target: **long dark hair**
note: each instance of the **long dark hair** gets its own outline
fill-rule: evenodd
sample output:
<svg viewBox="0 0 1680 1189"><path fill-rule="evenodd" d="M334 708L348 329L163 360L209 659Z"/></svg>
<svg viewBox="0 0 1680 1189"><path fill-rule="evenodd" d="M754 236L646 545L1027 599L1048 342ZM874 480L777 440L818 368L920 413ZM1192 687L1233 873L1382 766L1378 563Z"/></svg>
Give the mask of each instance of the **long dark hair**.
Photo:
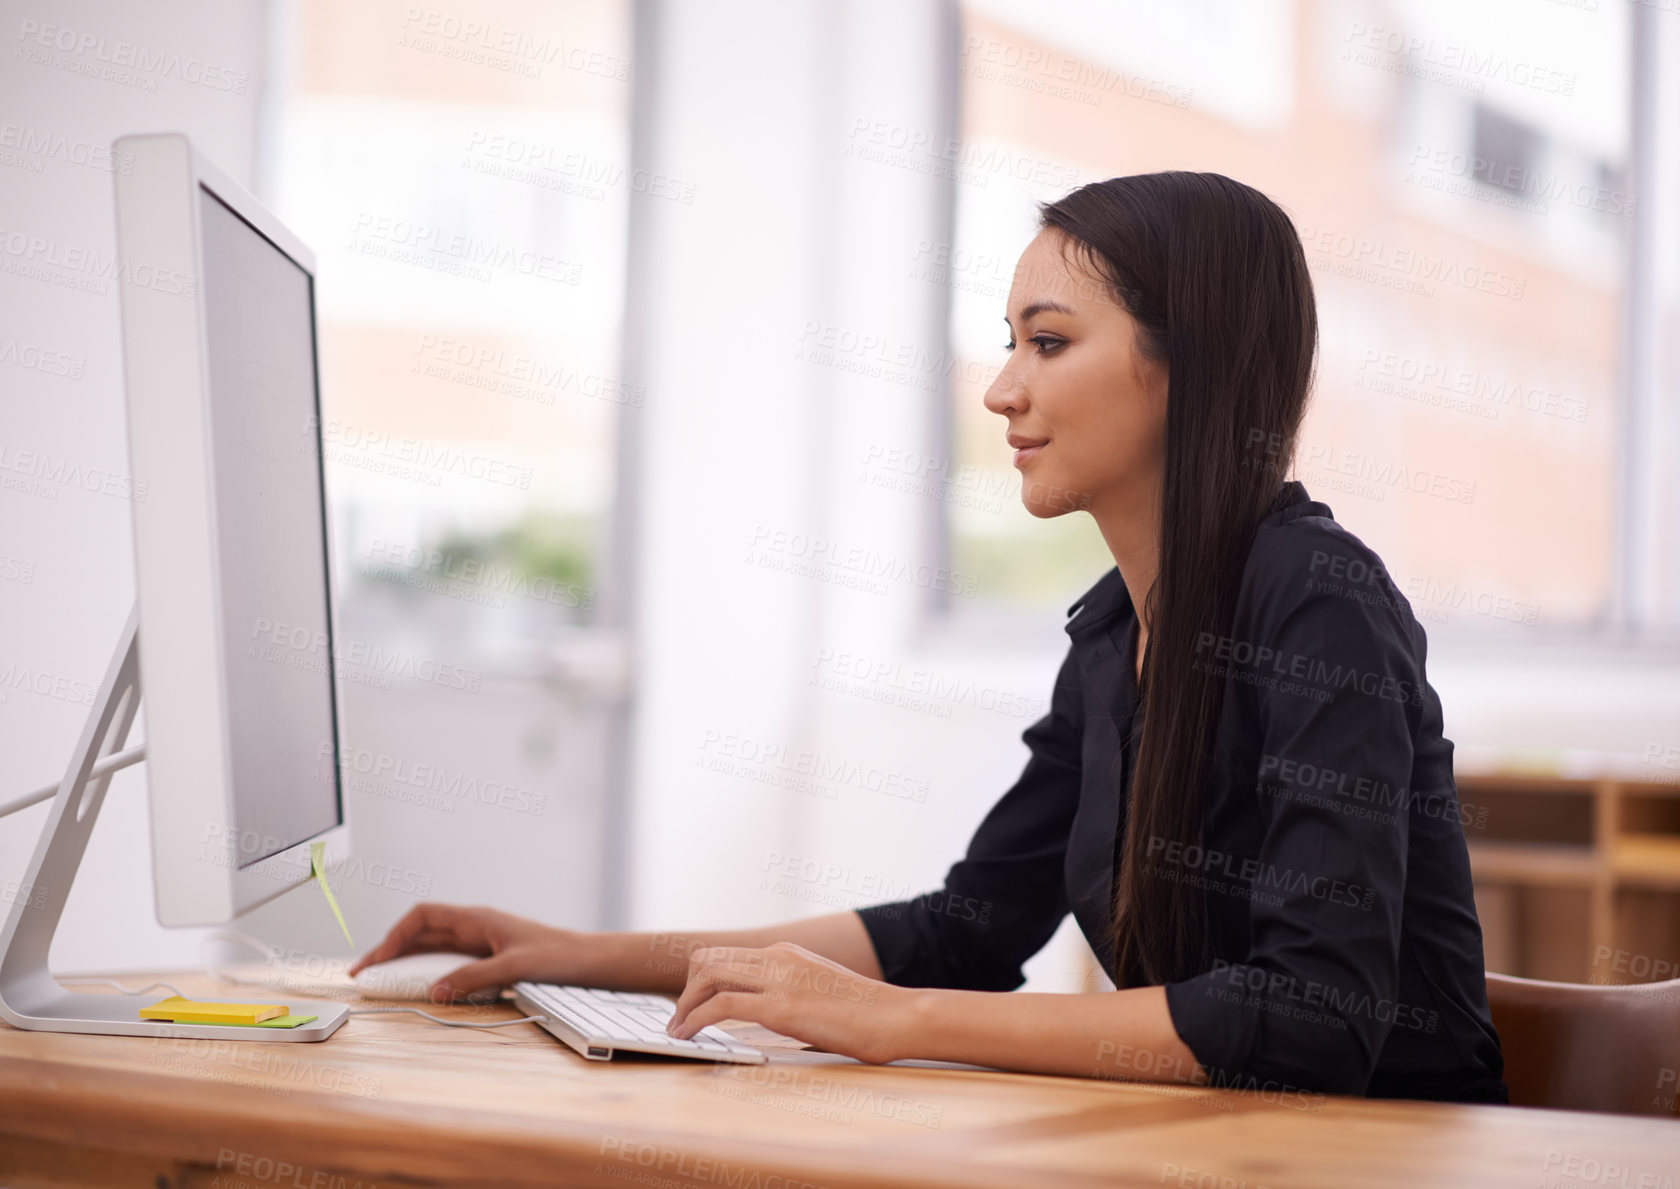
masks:
<svg viewBox="0 0 1680 1189"><path fill-rule="evenodd" d="M1229 634L1239 584L1258 524L1279 499L1307 400L1317 339L1314 295L1299 236L1286 213L1257 190L1216 173L1163 172L1095 181L1040 209L1041 226L1059 228L1139 325L1139 350L1168 366L1168 391L1158 573L1141 611L1150 625L1141 680L1142 733L1135 764L1109 942L1117 986L1155 985L1190 977L1212 967L1214 947L1205 893L1191 870L1150 870L1151 856L1199 852L1212 754L1225 683L1210 664L1197 664L1198 641Z"/></svg>

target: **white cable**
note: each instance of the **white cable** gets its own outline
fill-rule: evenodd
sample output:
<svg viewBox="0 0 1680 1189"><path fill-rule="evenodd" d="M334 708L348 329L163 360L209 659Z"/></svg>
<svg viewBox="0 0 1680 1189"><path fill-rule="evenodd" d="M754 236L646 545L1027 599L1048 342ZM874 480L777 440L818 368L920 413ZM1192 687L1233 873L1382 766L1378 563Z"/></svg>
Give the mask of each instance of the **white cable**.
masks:
<svg viewBox="0 0 1680 1189"><path fill-rule="evenodd" d="M177 996L184 999L189 998L185 993L171 983L161 981L152 983L137 990L130 990L115 980L106 978L67 978L57 980L63 985L104 985L113 987L126 994L137 995L145 993L155 987L163 987L169 989Z"/></svg>
<svg viewBox="0 0 1680 1189"><path fill-rule="evenodd" d="M213 940L224 940L247 946L269 956L275 952L273 947L248 934L233 929L216 929L205 935L200 944L201 962L206 974L215 979L237 985L259 986L269 989L295 992L300 989L298 985L262 980L242 979L218 970L204 954L205 944ZM415 1007L372 1007L346 1010L349 1015L407 1012L417 1014L435 1023L453 1027L491 1028L547 1020L545 1016L530 1016L512 1020L488 1022L472 1022L442 1019ZM332 991L343 991L343 987L331 986ZM331 985L317 983L318 988Z"/></svg>
<svg viewBox="0 0 1680 1189"><path fill-rule="evenodd" d="M346 1013L352 1015L397 1012L412 1012L436 1023L453 1027L492 1028L524 1023L544 1021L549 1017L539 1015L529 1016L518 1019L489 1022L473 1022L450 1020L440 1018L414 1007L375 1007L377 1008L351 1009Z"/></svg>
<svg viewBox="0 0 1680 1189"><path fill-rule="evenodd" d="M87 778L89 782L145 759L146 745L141 744L113 754L97 761L92 765ZM0 818L54 797L60 789L61 782L39 788L34 791L0 804Z"/></svg>
<svg viewBox="0 0 1680 1189"><path fill-rule="evenodd" d="M547 1017L538 1015L509 1020L489 1022L472 1022L442 1019L414 1007L376 1007L359 1009L348 1009L346 1014L351 1015L403 1012L411 1012L439 1024L454 1027L492 1028L524 1023L545 1021ZM156 982L132 991L113 979L91 978L59 979L63 985L108 985L129 995L138 995L157 987L167 988L183 999L189 996L169 982Z"/></svg>
<svg viewBox="0 0 1680 1189"><path fill-rule="evenodd" d="M217 969L205 954L204 947L211 940L225 940L244 945L271 957L275 951L273 947L250 935L231 929L216 929L205 935L200 942L201 965L208 976L222 982L295 992L300 988L294 984L282 984L267 980L242 979ZM407 1012L419 1015L432 1022L449 1027L495 1028L518 1024L547 1021L547 1016L535 1015L504 1021L476 1022L444 1019L417 1008L388 1006L346 1010L348 1015L397 1013ZM130 990L114 979L89 977L61 979L63 985L107 985L129 995L142 994L156 987L164 987L183 999L191 998L171 983L162 981L154 982L137 990Z"/></svg>
<svg viewBox="0 0 1680 1189"><path fill-rule="evenodd" d="M275 947L249 934L233 929L213 929L200 940L200 954L201 966L205 973L216 980L235 985L252 986L295 993L301 990L307 991L312 985L317 992L343 992L344 987L328 983L315 984L244 978L218 969L207 954L206 947L211 941L222 940L245 946L262 954L270 962L278 951Z"/></svg>

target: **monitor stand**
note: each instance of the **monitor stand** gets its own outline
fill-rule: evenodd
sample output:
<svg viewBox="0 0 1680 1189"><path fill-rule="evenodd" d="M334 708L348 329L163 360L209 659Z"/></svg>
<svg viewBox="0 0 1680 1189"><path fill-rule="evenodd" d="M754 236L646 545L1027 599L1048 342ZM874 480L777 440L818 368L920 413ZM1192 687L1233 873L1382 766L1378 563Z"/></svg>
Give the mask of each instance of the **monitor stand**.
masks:
<svg viewBox="0 0 1680 1189"><path fill-rule="evenodd" d="M318 1016L314 1022L289 1029L228 1025L158 1023L140 1019L137 1012L168 996L155 991L136 995L76 992L59 985L48 968L49 948L110 780L111 769L94 770L123 746L139 707L138 608L131 612L90 713L66 776L51 804L48 819L23 880L15 891L0 942L0 1017L18 1029L102 1034L263 1042L324 1041L346 1021L349 1008L340 1002L280 997L293 1014Z"/></svg>

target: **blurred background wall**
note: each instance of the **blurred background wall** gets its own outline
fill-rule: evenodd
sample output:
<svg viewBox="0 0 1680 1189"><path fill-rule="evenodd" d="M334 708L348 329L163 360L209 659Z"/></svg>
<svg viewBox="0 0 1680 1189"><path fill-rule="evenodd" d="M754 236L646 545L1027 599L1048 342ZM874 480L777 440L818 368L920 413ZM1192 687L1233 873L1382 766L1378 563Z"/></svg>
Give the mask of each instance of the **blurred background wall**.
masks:
<svg viewBox="0 0 1680 1189"><path fill-rule="evenodd" d="M361 949L419 898L486 903L571 926L655 928L759 923L899 897L933 887L1026 759L1020 732L1046 708L1067 606L1112 564L1088 516L1037 522L1023 511L1001 424L979 401L1002 359L1004 296L1039 202L1111 175L1175 168L1226 172L1269 193L1296 219L1317 284L1323 351L1295 476L1384 557L1431 636L1430 668L1466 780L1489 779L1476 859L1493 966L1534 970L1520 939L1553 909L1584 922L1547 971L1582 978L1619 914L1641 918L1639 952L1680 957L1680 913L1652 904L1679 886L1680 628L1680 7L1665 0L1071 0L403 2L0 0L0 730L9 794L59 778L133 596L109 145L122 132L179 128L286 220L317 252L324 424L340 615L358 659L342 666L354 855L339 894ZM116 776L53 956L61 970L142 969L194 962L199 931L163 931L151 920L143 769ZM351 953L312 889L260 908L240 928L334 962ZM1028 970L1035 990L1088 986L1087 950L1070 921ZM21 875L46 811L0 820L0 879ZM1637 824L1644 883L1624 890L1609 831Z"/></svg>

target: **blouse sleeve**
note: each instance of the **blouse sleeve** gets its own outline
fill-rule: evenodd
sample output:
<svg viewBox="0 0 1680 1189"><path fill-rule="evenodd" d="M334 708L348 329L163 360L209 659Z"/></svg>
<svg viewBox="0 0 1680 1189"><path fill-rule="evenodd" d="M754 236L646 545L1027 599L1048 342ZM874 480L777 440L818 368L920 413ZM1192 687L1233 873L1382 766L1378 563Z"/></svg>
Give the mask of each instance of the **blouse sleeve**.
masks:
<svg viewBox="0 0 1680 1189"><path fill-rule="evenodd" d="M1367 805L1346 795L1349 788L1406 790L1412 776L1414 735L1424 699L1423 643L1403 599L1374 554L1348 534L1290 526L1263 568L1252 573L1255 613L1236 630L1249 638L1204 639L1197 658L1252 688L1259 730L1258 803L1263 835L1257 856L1243 860L1196 856L1209 872L1247 877L1238 891L1249 899L1250 946L1244 963L1217 962L1211 971L1165 987L1174 1028L1217 1085L1274 1086L1334 1093L1364 1094L1391 1027L1413 1026L1414 1007L1395 1002L1408 843L1408 813L1360 813ZM1325 582L1325 573L1368 573L1381 576L1365 583ZM1327 564L1332 554L1363 567Z"/></svg>
<svg viewBox="0 0 1680 1189"><path fill-rule="evenodd" d="M1078 665L1071 647L1057 675L1049 711L1022 733L1031 754L1019 778L987 814L973 836L964 857L950 866L942 888L902 901L868 906L857 910L874 947L886 981L899 985L1009 991L1025 982L1022 964L1045 945L1069 910L1064 883L1064 856L1079 795L1082 718Z"/></svg>

